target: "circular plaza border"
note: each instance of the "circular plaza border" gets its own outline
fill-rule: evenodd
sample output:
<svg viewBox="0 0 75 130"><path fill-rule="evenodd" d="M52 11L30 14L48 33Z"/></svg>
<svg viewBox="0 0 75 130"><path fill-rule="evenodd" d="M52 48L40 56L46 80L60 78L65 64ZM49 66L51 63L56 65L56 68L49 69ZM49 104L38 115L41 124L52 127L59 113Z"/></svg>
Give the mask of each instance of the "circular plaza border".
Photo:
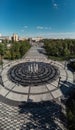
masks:
<svg viewBox="0 0 75 130"><path fill-rule="evenodd" d="M58 98L62 96L62 93L59 86L59 79L61 76L61 81L63 82L67 80L67 74L65 70L63 65L58 62L49 60L45 60L45 62L44 63L49 66L54 67L55 67L55 69L57 73L57 75L51 80L42 84L41 83L37 86L32 84L30 86L30 84L26 86L23 85L18 83L19 82L11 82L13 81L9 78L8 73L9 72L14 72L10 70L15 70L13 69L15 65L17 67L17 65L21 65L29 62L27 61L29 60L17 60L19 61L15 61L8 64L3 67L3 70L1 74L2 79L2 83L1 88L0 95L7 99L11 101L17 102L21 102L23 101L28 102L26 101L35 102L45 101L52 100ZM25 75L26 71L24 69L23 73L21 69L20 73ZM43 70L43 67L40 72L40 74ZM43 61L40 61L40 63L43 63ZM19 71L18 68L17 68L17 72ZM31 63L30 60L29 63ZM59 72L60 70L60 74ZM50 71L51 73L51 70Z"/></svg>

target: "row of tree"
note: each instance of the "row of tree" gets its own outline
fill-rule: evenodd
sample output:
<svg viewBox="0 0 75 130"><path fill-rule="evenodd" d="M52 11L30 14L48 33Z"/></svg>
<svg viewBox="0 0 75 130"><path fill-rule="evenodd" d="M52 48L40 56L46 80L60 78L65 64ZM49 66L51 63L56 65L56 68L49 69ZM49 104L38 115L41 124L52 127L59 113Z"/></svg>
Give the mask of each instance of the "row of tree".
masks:
<svg viewBox="0 0 75 130"><path fill-rule="evenodd" d="M44 46L48 55L50 56L63 57L68 57L75 56L75 40L68 39L62 40L56 39L58 40L46 39L44 41Z"/></svg>
<svg viewBox="0 0 75 130"><path fill-rule="evenodd" d="M30 45L28 41L21 41L23 42L19 41L21 42L14 42L10 44L10 47L7 46L7 43L0 43L0 60L2 63L2 58L8 59L12 60L21 58L28 50L31 46Z"/></svg>

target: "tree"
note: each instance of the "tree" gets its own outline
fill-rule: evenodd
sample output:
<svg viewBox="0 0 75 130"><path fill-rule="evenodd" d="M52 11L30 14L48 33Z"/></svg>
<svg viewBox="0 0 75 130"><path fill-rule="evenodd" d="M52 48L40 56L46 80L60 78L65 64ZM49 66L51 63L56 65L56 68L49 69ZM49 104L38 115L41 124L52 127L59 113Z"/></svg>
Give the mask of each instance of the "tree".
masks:
<svg viewBox="0 0 75 130"><path fill-rule="evenodd" d="M59 41L59 39L55 40L51 39L45 39L44 42L44 47L46 51L46 52L48 55L49 56L57 57L63 59L64 58L65 59L66 58L75 57L75 40L66 39L64 40L60 39Z"/></svg>
<svg viewBox="0 0 75 130"><path fill-rule="evenodd" d="M20 51L19 53L20 43L17 42L13 42L15 43L12 43L12 45L10 49L11 58L12 60L17 59L21 58L20 57Z"/></svg>
<svg viewBox="0 0 75 130"><path fill-rule="evenodd" d="M21 58L28 50L30 47L30 45L28 41L23 41L25 42L13 42L10 49L11 58L12 60Z"/></svg>
<svg viewBox="0 0 75 130"><path fill-rule="evenodd" d="M23 41L25 42L21 42L20 49L21 58L26 52L27 52L30 47L30 45L28 41Z"/></svg>
<svg viewBox="0 0 75 130"><path fill-rule="evenodd" d="M0 64L3 64L3 57L5 52L4 47L4 45L2 44L0 44Z"/></svg>

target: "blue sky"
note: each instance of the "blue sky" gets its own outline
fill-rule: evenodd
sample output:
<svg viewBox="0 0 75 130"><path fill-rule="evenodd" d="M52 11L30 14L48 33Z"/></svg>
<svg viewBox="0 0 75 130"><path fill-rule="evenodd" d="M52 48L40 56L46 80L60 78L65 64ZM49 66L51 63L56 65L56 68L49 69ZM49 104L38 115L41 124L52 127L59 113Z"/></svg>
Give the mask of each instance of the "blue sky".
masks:
<svg viewBox="0 0 75 130"><path fill-rule="evenodd" d="M0 0L0 33L3 35L12 35L13 33L17 33L21 36L25 36L32 37L36 36L51 37L61 37L59 38L66 37L70 37L75 38L75 0Z"/></svg>

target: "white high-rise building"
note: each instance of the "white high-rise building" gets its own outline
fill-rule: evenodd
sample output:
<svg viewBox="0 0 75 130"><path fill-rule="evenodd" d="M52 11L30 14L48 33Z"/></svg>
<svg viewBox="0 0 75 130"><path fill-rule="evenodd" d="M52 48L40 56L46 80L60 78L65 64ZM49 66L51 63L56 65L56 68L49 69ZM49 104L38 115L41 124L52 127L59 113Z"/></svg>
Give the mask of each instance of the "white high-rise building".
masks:
<svg viewBox="0 0 75 130"><path fill-rule="evenodd" d="M13 34L12 39L14 41L19 41L19 39L18 34Z"/></svg>

